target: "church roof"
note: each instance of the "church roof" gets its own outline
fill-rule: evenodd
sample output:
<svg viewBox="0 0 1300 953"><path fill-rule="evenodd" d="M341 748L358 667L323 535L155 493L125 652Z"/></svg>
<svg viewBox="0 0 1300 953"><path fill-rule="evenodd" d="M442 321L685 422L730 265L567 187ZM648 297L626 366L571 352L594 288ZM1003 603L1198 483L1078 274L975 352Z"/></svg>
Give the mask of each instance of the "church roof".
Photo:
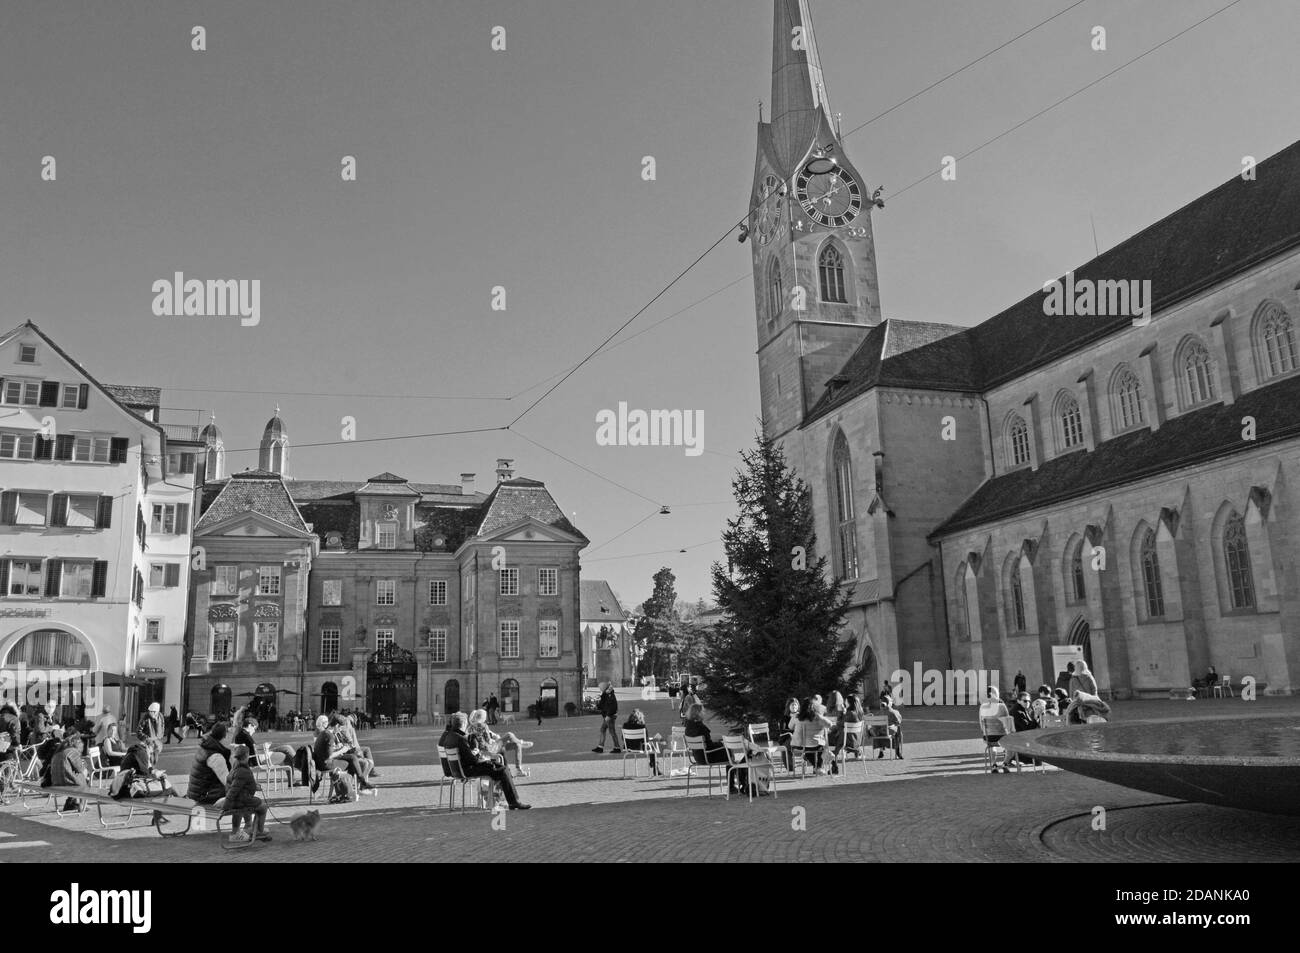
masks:
<svg viewBox="0 0 1300 953"><path fill-rule="evenodd" d="M1240 272L1300 244L1300 145L1299 141L1257 164L1255 181L1243 181L1239 175L1074 270L1075 280L1149 279L1152 283L1152 312L1165 310ZM823 396L808 413L807 424L873 386L893 386L982 393L1120 332L1131 325L1130 317L1046 316L1042 289L980 324L895 353L883 354L884 333L876 327L840 372L846 383ZM889 321L891 328L905 323Z"/></svg>
<svg viewBox="0 0 1300 953"><path fill-rule="evenodd" d="M261 470L250 470L234 474L222 484L219 491L195 526L197 531L247 512L254 512L276 520L298 530L307 531L306 524L279 474Z"/></svg>
<svg viewBox="0 0 1300 953"><path fill-rule="evenodd" d="M1045 462L1037 470L1019 469L984 482L951 517L929 534L932 539L1016 515L1047 505L1059 503L1195 464L1251 450L1300 435L1300 423L1293 411L1300 402L1300 375L1247 392L1230 405L1218 404L1172 417L1153 432L1145 428L1120 435L1097 446L1094 450L1063 454ZM1257 440L1242 440L1242 417L1253 416L1258 423Z"/></svg>
<svg viewBox="0 0 1300 953"><path fill-rule="evenodd" d="M611 623L622 622L627 619L627 614L607 581L599 579L582 579L580 583L580 620L586 622L607 622Z"/></svg>
<svg viewBox="0 0 1300 953"><path fill-rule="evenodd" d="M515 524L526 518L531 518L586 540L585 536L570 523L543 483L520 477L499 482L489 496L484 506L484 514L475 535L483 536Z"/></svg>
<svg viewBox="0 0 1300 953"><path fill-rule="evenodd" d="M274 438L286 436L285 426L281 418L277 414L268 421L264 430L263 439Z"/></svg>

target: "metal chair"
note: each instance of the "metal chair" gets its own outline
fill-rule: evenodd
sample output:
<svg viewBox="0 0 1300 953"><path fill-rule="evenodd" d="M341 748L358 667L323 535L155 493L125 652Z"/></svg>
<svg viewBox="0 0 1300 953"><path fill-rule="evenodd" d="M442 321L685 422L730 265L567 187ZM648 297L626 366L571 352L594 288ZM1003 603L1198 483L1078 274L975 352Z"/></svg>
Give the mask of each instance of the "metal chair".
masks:
<svg viewBox="0 0 1300 953"><path fill-rule="evenodd" d="M1231 678L1229 673L1225 672L1215 684L1213 687L1213 697L1223 698L1226 691L1228 697L1234 697L1231 684Z"/></svg>
<svg viewBox="0 0 1300 953"><path fill-rule="evenodd" d="M730 800L731 776L733 772L746 771L747 791L751 804L754 798L754 792L757 786L756 773L765 769L769 772L771 783L770 792L775 798L776 794L775 776L772 772L772 761L765 751L757 754L763 760L756 760L756 751L744 738L737 736L724 736L722 740L728 756L726 800Z"/></svg>
<svg viewBox="0 0 1300 953"><path fill-rule="evenodd" d="M690 756L686 742L685 727L679 725L671 728L669 746L664 754L665 760L665 777L671 777L673 773L672 763L675 756L680 756L683 761L683 770L689 773L690 763Z"/></svg>
<svg viewBox="0 0 1300 953"><path fill-rule="evenodd" d="M634 729L624 728L623 733L623 750L622 754L623 778L627 779L626 768L626 763L629 757L633 760L634 773L632 778L639 779L639 762L644 759L649 769L650 743L647 728ZM629 742L638 742L640 747L634 748Z"/></svg>
<svg viewBox="0 0 1300 953"><path fill-rule="evenodd" d="M994 752L1002 752L1004 768L1006 764L1006 749L996 741L989 740L996 737L999 741L1003 736L1014 733L1014 724L1010 716L980 717L981 736L985 743L985 766L991 772L995 770ZM1017 773L1022 769L1018 761L1015 765Z"/></svg>
<svg viewBox="0 0 1300 953"><path fill-rule="evenodd" d="M746 729L750 742L758 746L766 749L774 771L779 767L781 772L787 774L791 773L786 762L786 750L783 746L772 742L768 724L749 724Z"/></svg>
<svg viewBox="0 0 1300 953"><path fill-rule="evenodd" d="M885 749L889 750L891 760L895 758L897 753L894 742L894 733L891 729L890 720L887 715L868 715L864 717L863 724L866 735L871 739L871 751Z"/></svg>
<svg viewBox="0 0 1300 953"><path fill-rule="evenodd" d="M685 737L689 758L687 762L687 793L689 797L691 781L695 775L696 769L706 769L708 782L708 797L712 796L713 773L716 769L721 775L721 780L723 784L727 783L727 778L730 765L730 759L729 755L721 762L711 760L703 738L699 737Z"/></svg>
<svg viewBox="0 0 1300 953"><path fill-rule="evenodd" d="M266 742L261 745L261 751L257 764L253 766L254 776L265 778L268 791L278 790L280 779L284 778L286 787L291 788L293 784L293 763L289 760L283 760L278 763L273 763L271 746L270 742ZM283 752L274 752L279 754L284 758Z"/></svg>
<svg viewBox="0 0 1300 953"><path fill-rule="evenodd" d="M839 765L841 777L847 778L848 755L851 749L855 756L853 760L862 764L865 779L867 775L866 760L863 756L862 744L865 734L865 722L852 723L846 722L843 726L843 740L837 754L832 755L833 762Z"/></svg>
<svg viewBox="0 0 1300 953"><path fill-rule="evenodd" d="M89 748L88 782L97 787L103 787L105 782L110 781L118 771L118 767L111 765L103 765L102 760L101 750L98 746Z"/></svg>
<svg viewBox="0 0 1300 953"><path fill-rule="evenodd" d="M478 797L478 792L481 782L487 779L476 776L470 776L464 771L464 767L460 762L458 750L454 748L440 748L440 757L445 760L452 780L461 785L462 813L466 811L466 787L470 785L476 785L476 802L479 802L479 809L484 809ZM490 798L494 800L497 785L492 782Z"/></svg>

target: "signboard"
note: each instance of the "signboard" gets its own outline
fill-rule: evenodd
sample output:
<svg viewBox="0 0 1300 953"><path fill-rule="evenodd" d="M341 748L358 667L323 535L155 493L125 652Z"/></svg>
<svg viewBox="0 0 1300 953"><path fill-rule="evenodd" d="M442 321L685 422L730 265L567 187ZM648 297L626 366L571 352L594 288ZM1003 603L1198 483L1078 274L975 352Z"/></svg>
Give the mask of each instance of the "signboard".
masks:
<svg viewBox="0 0 1300 953"><path fill-rule="evenodd" d="M1051 683L1054 688L1062 672L1067 671L1067 665L1076 661L1084 661L1083 645L1053 645L1051 649L1053 665L1053 671L1051 675Z"/></svg>

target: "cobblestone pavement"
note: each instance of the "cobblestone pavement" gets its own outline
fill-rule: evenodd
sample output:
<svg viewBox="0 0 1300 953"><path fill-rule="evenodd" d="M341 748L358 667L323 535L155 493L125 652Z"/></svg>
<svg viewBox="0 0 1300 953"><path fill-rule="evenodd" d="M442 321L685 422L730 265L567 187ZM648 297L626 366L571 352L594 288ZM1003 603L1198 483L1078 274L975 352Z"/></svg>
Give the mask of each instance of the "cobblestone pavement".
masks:
<svg viewBox="0 0 1300 953"><path fill-rule="evenodd" d="M0 807L0 862L44 861L129 862L257 862L497 860L510 861L881 861L1059 862L1064 861L1300 861L1300 819L1176 802L1056 770L991 776L984 773L981 746L957 710L911 710L912 737L949 734L948 740L908 741L905 759L851 764L846 778L813 777L779 782L777 799L709 798L700 779L687 797L685 779L644 780L623 779L619 757L588 754L590 724L555 724L533 734L539 745L525 758L532 775L520 781L520 793L536 810L499 814L438 810L438 771L428 763L429 727L367 733L383 764L380 795L348 805L318 805L324 816L319 843L293 844L283 823L272 823L273 843L239 852L222 852L212 832L164 840L139 816L127 829L101 830L94 811L57 820L46 801ZM284 821L308 806L303 788L271 792L272 820ZM1186 710L1191 718L1241 711L1241 707L1217 703ZM178 783L195 745L168 752ZM1143 717L1169 716L1162 702L1140 710ZM1095 806L1105 807L1105 830L1094 830ZM1258 712L1295 709L1291 704L1260 706ZM105 811L123 817L115 805Z"/></svg>

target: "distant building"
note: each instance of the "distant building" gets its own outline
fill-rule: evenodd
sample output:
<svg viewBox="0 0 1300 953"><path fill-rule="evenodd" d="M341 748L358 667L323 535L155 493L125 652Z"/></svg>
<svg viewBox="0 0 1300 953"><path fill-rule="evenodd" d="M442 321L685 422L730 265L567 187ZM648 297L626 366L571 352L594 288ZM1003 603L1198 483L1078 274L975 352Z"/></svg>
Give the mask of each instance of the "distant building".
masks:
<svg viewBox="0 0 1300 953"><path fill-rule="evenodd" d="M362 482L286 479L290 440L277 412L264 431L260 468L206 483L194 541L208 552L206 569L195 574L191 656L191 704L205 711L224 712L257 693L274 693L279 711L357 709L394 718L471 709L495 693L506 711L521 711L541 696L552 715L580 697L578 553L589 541L566 519L543 483L514 476L508 460L498 461L496 484L487 495L473 490L474 473L462 474L459 484L421 484L386 471Z"/></svg>
<svg viewBox="0 0 1300 953"><path fill-rule="evenodd" d="M616 687L631 683L634 675L629 617L606 580L582 580L581 585L581 620L584 663L587 675L587 685L594 685L610 680Z"/></svg>
<svg viewBox="0 0 1300 953"><path fill-rule="evenodd" d="M101 384L33 323L27 322L0 338L0 487L0 530L4 551L0 561L0 667L9 672L19 669L92 672L105 689L104 699L73 698L71 706L104 707L133 721L152 700L166 707L181 704L195 470L202 449L196 425L164 423L158 388Z"/></svg>

